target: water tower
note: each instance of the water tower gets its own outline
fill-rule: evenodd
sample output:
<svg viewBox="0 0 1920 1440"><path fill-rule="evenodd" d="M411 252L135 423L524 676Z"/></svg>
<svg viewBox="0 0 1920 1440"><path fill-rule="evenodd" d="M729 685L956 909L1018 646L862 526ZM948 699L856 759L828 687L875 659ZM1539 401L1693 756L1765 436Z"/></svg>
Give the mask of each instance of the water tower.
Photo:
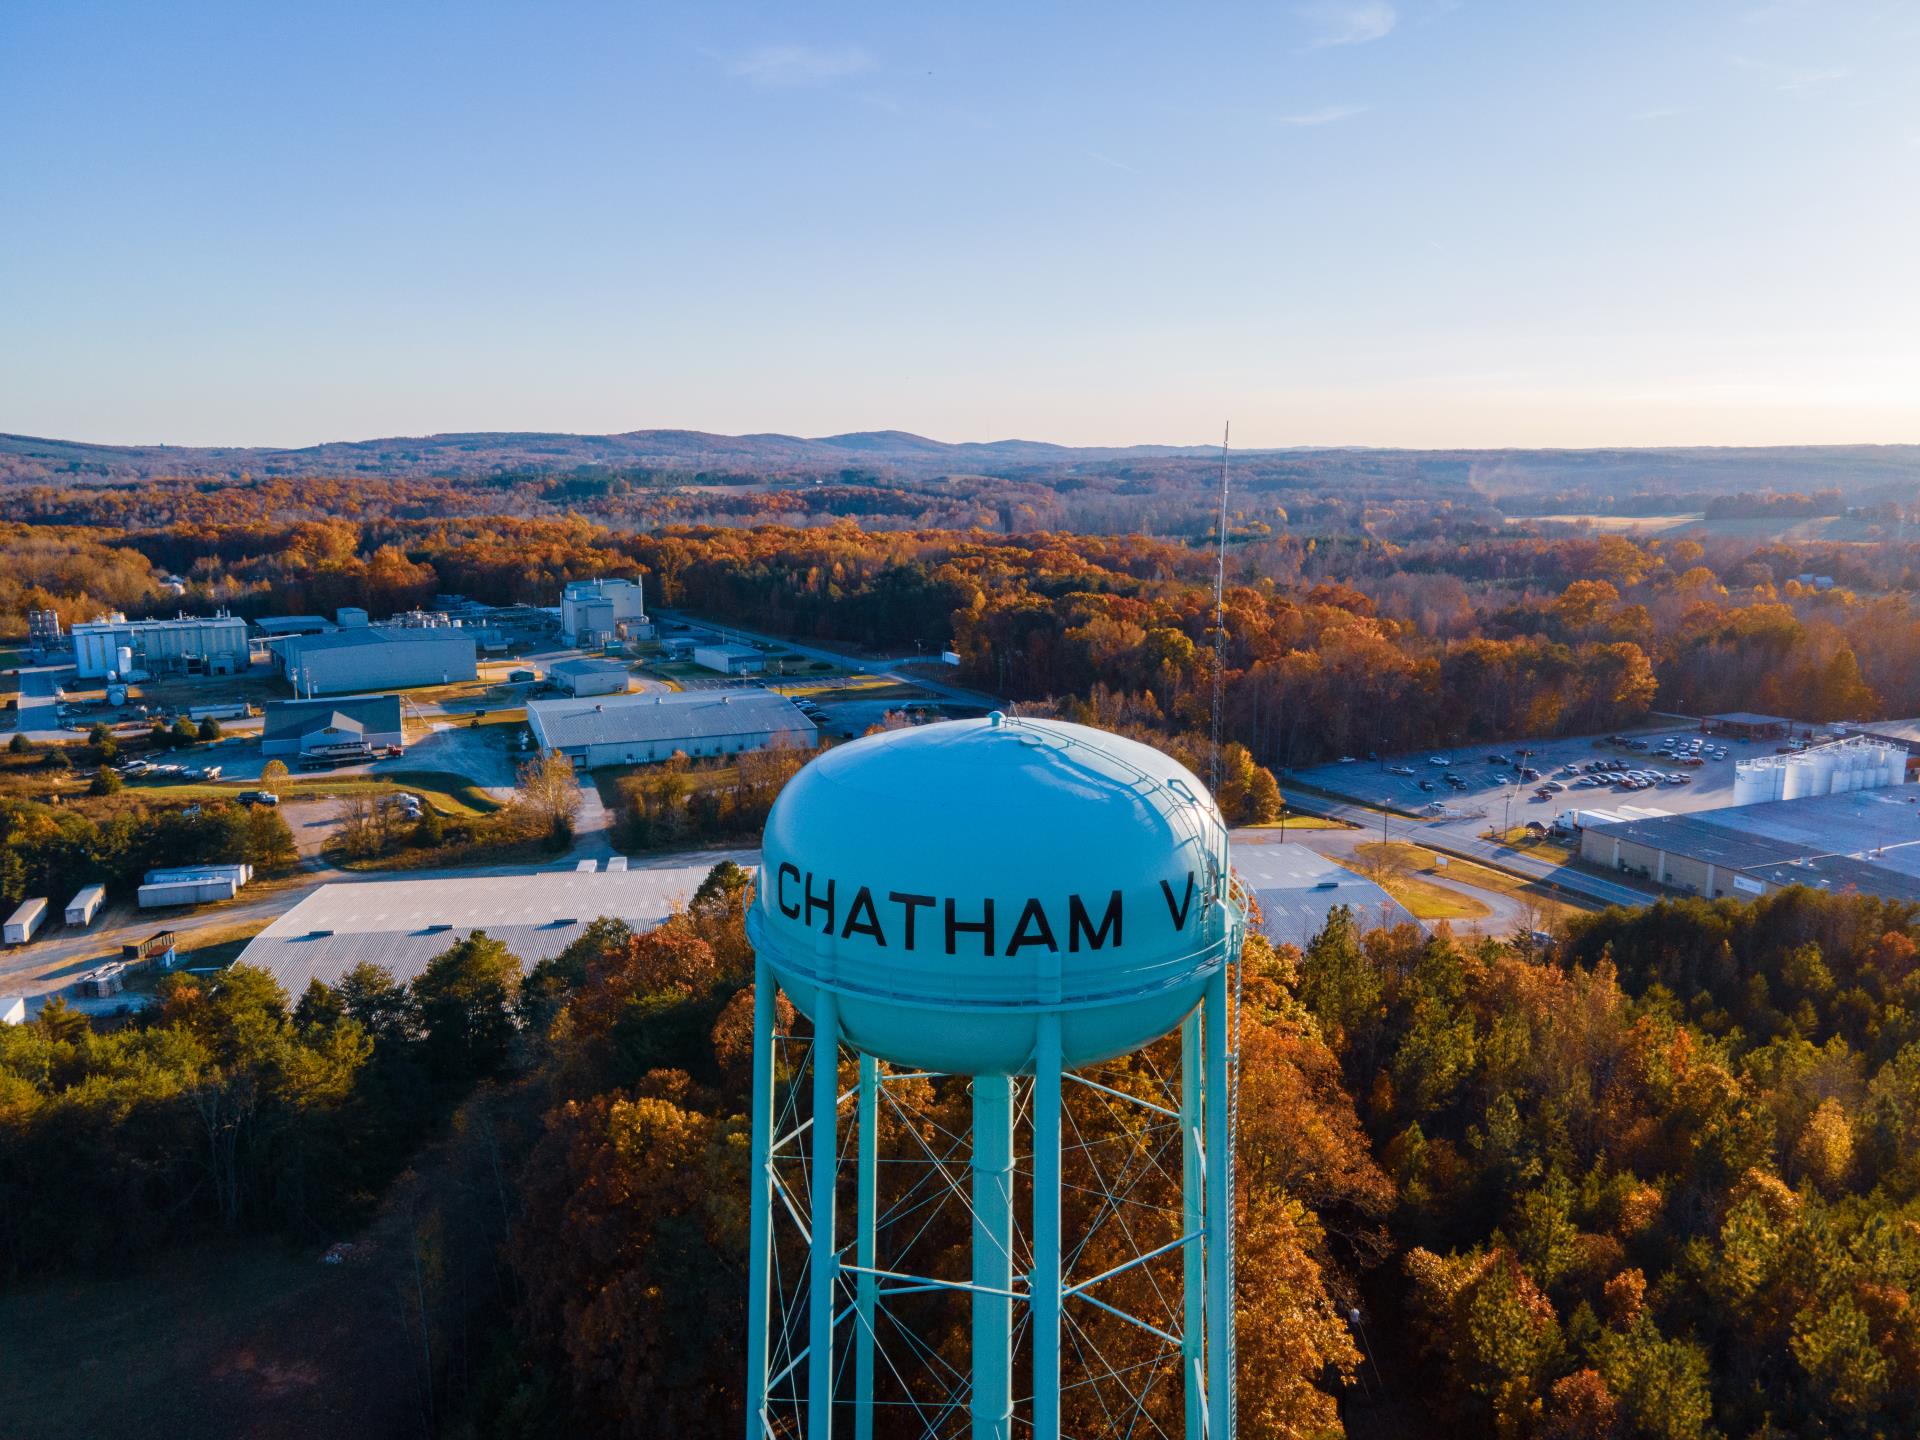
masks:
<svg viewBox="0 0 1920 1440"><path fill-rule="evenodd" d="M767 823L762 873L747 925L757 953L747 1383L749 1440L959 1436L1058 1440L1064 1409L1085 1417L1072 1434L1172 1433L1226 1440L1234 1434L1232 1147L1236 1068L1229 988L1244 932L1222 819L1199 780L1151 747L1075 724L993 716L877 735L819 755L785 788ZM780 1027L776 986L811 1023L811 1038ZM946 1096L945 1119L909 1108Z"/></svg>

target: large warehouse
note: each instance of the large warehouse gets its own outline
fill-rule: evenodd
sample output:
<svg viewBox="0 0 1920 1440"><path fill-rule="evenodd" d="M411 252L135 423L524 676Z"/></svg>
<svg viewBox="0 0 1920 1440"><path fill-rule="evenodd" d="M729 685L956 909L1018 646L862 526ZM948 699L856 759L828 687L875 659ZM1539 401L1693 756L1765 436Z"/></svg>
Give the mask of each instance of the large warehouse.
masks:
<svg viewBox="0 0 1920 1440"><path fill-rule="evenodd" d="M384 748L404 746L401 700L396 694L317 701L272 702L265 706L261 749L264 756L335 756L365 752L367 758Z"/></svg>
<svg viewBox="0 0 1920 1440"><path fill-rule="evenodd" d="M271 643L277 665L300 697L443 684L477 678L477 647L473 631L462 627L404 627L374 626L285 638Z"/></svg>
<svg viewBox="0 0 1920 1440"><path fill-rule="evenodd" d="M1759 894L1796 883L1837 890L1849 888L1891 898L1920 899L1920 787L1900 786L1762 803L1587 827L1581 834L1581 859L1591 864L1644 877L1667 888L1710 897Z"/></svg>
<svg viewBox="0 0 1920 1440"><path fill-rule="evenodd" d="M543 871L524 874L339 883L322 885L254 938L238 959L272 973L289 995L297 998L314 978L335 985L348 970L365 961L383 965L403 984L419 977L431 960L478 929L503 943L528 966L558 954L598 917L619 919L636 929L653 928L689 899L710 870L706 865L597 871Z"/></svg>
<svg viewBox="0 0 1920 1440"><path fill-rule="evenodd" d="M564 752L579 769L667 760L678 751L692 757L725 755L782 745L812 749L819 739L813 722L787 697L762 689L621 695L600 701L571 699L532 702L528 707L530 729L543 753Z"/></svg>
<svg viewBox="0 0 1920 1440"><path fill-rule="evenodd" d="M210 617L180 615L173 619L130 621L117 612L74 626L71 632L79 678L104 679L111 674L142 670L150 674L233 674L245 671L250 661L246 621L223 612Z"/></svg>

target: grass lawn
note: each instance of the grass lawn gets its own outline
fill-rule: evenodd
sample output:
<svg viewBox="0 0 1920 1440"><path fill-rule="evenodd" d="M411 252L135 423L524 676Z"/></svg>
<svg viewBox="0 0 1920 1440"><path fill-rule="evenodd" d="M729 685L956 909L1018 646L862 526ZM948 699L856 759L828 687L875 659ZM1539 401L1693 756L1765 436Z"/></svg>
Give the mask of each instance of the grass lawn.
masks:
<svg viewBox="0 0 1920 1440"><path fill-rule="evenodd" d="M933 698L931 693L917 686L880 676L855 676L842 679L832 679L814 683L782 684L777 687L781 692L791 696L808 698L818 703L832 703L837 701L924 700Z"/></svg>
<svg viewBox="0 0 1920 1440"><path fill-rule="evenodd" d="M1241 827L1250 830L1295 831L1334 830L1354 828L1344 822L1324 816L1287 810L1283 819L1267 822L1261 822Z"/></svg>
<svg viewBox="0 0 1920 1440"><path fill-rule="evenodd" d="M1430 850L1402 841L1368 843L1357 846L1349 867L1373 880L1417 918L1426 920L1483 918L1492 913L1489 906L1451 887L1421 877L1419 870L1434 874L1437 857ZM1475 882L1455 873L1449 864L1448 878L1469 885Z"/></svg>
<svg viewBox="0 0 1920 1440"><path fill-rule="evenodd" d="M1447 879L1473 888L1508 895L1536 908L1543 923L1552 923L1574 914L1585 913L1601 907L1542 882L1450 855L1444 868ZM1395 852L1391 863L1407 869L1435 871L1436 854L1427 848L1402 841L1392 841L1385 848L1378 842L1356 848L1363 861L1377 865L1388 856L1385 852Z"/></svg>
<svg viewBox="0 0 1920 1440"><path fill-rule="evenodd" d="M378 776L322 777L290 777L271 786L285 800L359 795L379 796L411 791L450 817L471 817L496 812L502 804L467 777L449 772L396 770ZM241 790L260 788L260 781L228 782L146 783L136 780L127 783L124 793L169 800L233 800Z"/></svg>
<svg viewBox="0 0 1920 1440"><path fill-rule="evenodd" d="M1515 850L1541 861L1556 864L1570 864L1574 857L1574 852L1567 845L1535 834L1522 827L1517 827L1500 837L1501 841Z"/></svg>

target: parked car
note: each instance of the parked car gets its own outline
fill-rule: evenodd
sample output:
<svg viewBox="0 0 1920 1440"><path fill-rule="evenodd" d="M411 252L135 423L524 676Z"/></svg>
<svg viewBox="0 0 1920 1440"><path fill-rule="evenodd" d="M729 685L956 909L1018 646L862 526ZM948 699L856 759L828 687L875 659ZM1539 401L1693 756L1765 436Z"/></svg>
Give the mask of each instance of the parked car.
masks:
<svg viewBox="0 0 1920 1440"><path fill-rule="evenodd" d="M242 805L258 805L268 807L276 807L279 803L279 797L274 792L263 790L250 790L241 792L236 798Z"/></svg>

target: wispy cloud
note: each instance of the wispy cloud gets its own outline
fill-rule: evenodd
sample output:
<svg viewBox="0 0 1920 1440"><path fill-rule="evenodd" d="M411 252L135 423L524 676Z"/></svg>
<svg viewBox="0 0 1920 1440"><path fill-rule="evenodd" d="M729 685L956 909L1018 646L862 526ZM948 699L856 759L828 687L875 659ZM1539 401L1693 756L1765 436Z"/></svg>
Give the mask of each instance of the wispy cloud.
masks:
<svg viewBox="0 0 1920 1440"><path fill-rule="evenodd" d="M1789 92L1806 90L1848 78L1852 71L1839 67L1792 72L1780 81L1777 88Z"/></svg>
<svg viewBox="0 0 1920 1440"><path fill-rule="evenodd" d="M1114 169L1131 173L1138 173L1136 167L1097 150L1088 152L1090 157L1101 164Z"/></svg>
<svg viewBox="0 0 1920 1440"><path fill-rule="evenodd" d="M1382 0L1319 0L1301 8L1300 13L1317 27L1318 32L1310 43L1316 48L1363 44L1383 38L1396 27L1399 17L1396 7Z"/></svg>
<svg viewBox="0 0 1920 1440"><path fill-rule="evenodd" d="M803 45L764 46L732 61L728 67L730 73L755 85L767 87L787 87L817 85L875 69L877 62L870 53L856 46L834 48Z"/></svg>
<svg viewBox="0 0 1920 1440"><path fill-rule="evenodd" d="M1363 105L1336 105L1322 106L1314 110L1279 116L1279 123L1290 126L1307 127L1318 127L1336 123L1366 113L1370 107Z"/></svg>

